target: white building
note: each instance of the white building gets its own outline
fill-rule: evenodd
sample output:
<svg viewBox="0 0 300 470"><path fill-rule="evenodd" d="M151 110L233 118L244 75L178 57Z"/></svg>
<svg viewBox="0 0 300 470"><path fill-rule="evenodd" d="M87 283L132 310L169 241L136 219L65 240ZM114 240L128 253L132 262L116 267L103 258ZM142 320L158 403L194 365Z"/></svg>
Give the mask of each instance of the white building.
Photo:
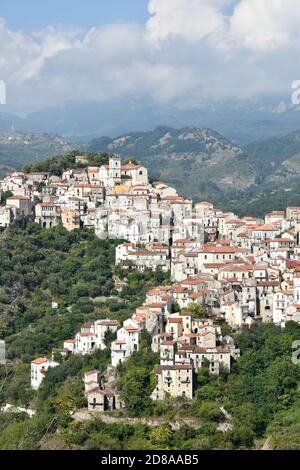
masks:
<svg viewBox="0 0 300 470"><path fill-rule="evenodd" d="M111 347L111 358L113 367L117 367L119 363L123 362L135 352L139 350L140 329L129 326L124 326L117 331L117 340L112 342Z"/></svg>
<svg viewBox="0 0 300 470"><path fill-rule="evenodd" d="M158 383L151 395L151 399L155 401L158 400L164 400L168 394L169 395L174 398L179 396L190 399L193 399L193 368L191 364L178 364L174 365L161 365L156 367L155 372Z"/></svg>
<svg viewBox="0 0 300 470"><path fill-rule="evenodd" d="M49 202L45 202L43 203L37 204L35 208L35 222L39 224L42 228L50 228L57 225L59 220L60 210L59 206L53 203Z"/></svg>
<svg viewBox="0 0 300 470"><path fill-rule="evenodd" d="M45 375L48 369L59 366L59 363L55 362L56 361L51 361L46 357L42 357L36 359L31 362L31 386L35 391L39 388L45 377Z"/></svg>
<svg viewBox="0 0 300 470"><path fill-rule="evenodd" d="M82 332L82 331L77 333L75 337L74 350L75 353L84 355L92 353L96 346L96 336L94 333L90 332Z"/></svg>
<svg viewBox="0 0 300 470"><path fill-rule="evenodd" d="M119 322L115 320L105 319L107 320L100 320L96 321L94 325L95 337L95 346L100 349L102 350L106 348L105 339L106 335L108 331L115 333L119 327Z"/></svg>

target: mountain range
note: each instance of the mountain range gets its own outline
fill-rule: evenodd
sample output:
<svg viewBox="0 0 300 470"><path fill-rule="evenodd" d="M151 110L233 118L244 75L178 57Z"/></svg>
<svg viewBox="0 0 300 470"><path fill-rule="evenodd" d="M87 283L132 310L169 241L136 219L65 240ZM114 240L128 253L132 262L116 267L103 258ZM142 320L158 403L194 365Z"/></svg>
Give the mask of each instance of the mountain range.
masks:
<svg viewBox="0 0 300 470"><path fill-rule="evenodd" d="M87 143L73 142L57 135L44 133L31 134L13 131L0 134L0 172L2 167L2 173L12 168L21 169L24 163L37 161L53 155L59 155L70 150L118 153L123 157L136 159L148 167L152 179L164 181L176 187L179 193L197 200L209 200L224 210L232 210L239 214L263 215L267 210L283 209L288 205L300 205L300 130L284 136L274 137L241 146L235 144L214 130L207 128L188 127L177 129L165 126L160 126L151 131L139 132L129 132L113 138L109 137L96 138Z"/></svg>
<svg viewBox="0 0 300 470"><path fill-rule="evenodd" d="M239 177L239 189L244 190L255 183L255 173L245 158L243 149L235 145L215 131L207 128L189 128L177 129L161 126L152 131L146 132L138 132L125 134L114 139L104 138L96 139L91 142L88 149L93 150L118 153L124 157L135 157L149 168L151 177L173 184L178 190L193 198L200 199L206 197L209 189L220 191L229 191L236 187L236 181Z"/></svg>
<svg viewBox="0 0 300 470"><path fill-rule="evenodd" d="M38 161L52 155L59 154L59 155L73 148L75 144L70 144L62 137L57 135L44 133L26 133L12 130L12 131L0 133L0 174L13 169L21 169L25 163Z"/></svg>
<svg viewBox="0 0 300 470"><path fill-rule="evenodd" d="M173 185L186 196L199 200L207 199L219 205L223 209L233 210L238 213L247 213L261 215L268 210L283 209L290 204L300 204L300 189L299 185L300 169L300 130L282 137L275 137L243 146L238 146L211 129L203 128L191 128L175 129L161 126L150 132L126 133L114 139L105 137L93 140L87 149L94 150L119 153L124 157L134 157L146 165L150 170L151 177L165 181Z"/></svg>
<svg viewBox="0 0 300 470"><path fill-rule="evenodd" d="M170 127L208 127L214 129L238 145L244 145L259 139L277 136L282 136L296 130L300 127L300 107L292 105L290 97L283 96L269 97L258 97L254 99L242 100L234 99L212 100L200 103L183 103L179 104L159 103L144 96L132 96L128 99L120 98L104 102L70 102L60 107L44 109L32 112L25 117L20 117L11 113L1 111L10 108L0 107L0 132L7 131L13 127L24 132L45 132L53 134L61 134L70 140L74 140L74 136L84 140L101 135L108 135L115 137L125 132L144 131L150 131L160 123Z"/></svg>

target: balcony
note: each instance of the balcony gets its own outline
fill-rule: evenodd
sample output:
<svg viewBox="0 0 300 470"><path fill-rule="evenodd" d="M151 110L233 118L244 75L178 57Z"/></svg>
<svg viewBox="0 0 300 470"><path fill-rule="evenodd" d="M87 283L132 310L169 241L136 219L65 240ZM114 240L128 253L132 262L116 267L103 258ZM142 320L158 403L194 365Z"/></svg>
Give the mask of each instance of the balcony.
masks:
<svg viewBox="0 0 300 470"><path fill-rule="evenodd" d="M165 379L165 383L169 383L168 384L172 382L172 377L170 376L166 376Z"/></svg>
<svg viewBox="0 0 300 470"><path fill-rule="evenodd" d="M189 378L185 379L181 379L180 382L183 384L190 384L191 382Z"/></svg>

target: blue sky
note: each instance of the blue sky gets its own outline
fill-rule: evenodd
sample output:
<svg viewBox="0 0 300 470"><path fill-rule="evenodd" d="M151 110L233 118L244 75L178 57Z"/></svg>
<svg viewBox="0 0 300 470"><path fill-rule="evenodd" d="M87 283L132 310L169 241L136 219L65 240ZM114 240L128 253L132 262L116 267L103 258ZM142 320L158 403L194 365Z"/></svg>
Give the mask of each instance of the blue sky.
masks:
<svg viewBox="0 0 300 470"><path fill-rule="evenodd" d="M1 0L0 7L0 17L4 17L7 23L8 28L13 29L20 29L27 31L44 27L48 25L57 25L80 26L86 28L117 22L131 22L144 23L149 15L147 11L147 0L41 0Z"/></svg>
<svg viewBox="0 0 300 470"><path fill-rule="evenodd" d="M11 108L23 113L33 110L62 105L75 100L104 102L141 96L151 102L175 104L184 108L198 106L207 100L229 98L247 99L263 95L285 95L291 91L291 83L299 79L300 19L299 0L201 0L0 0L0 79L7 84L7 102ZM150 19L148 5L152 15Z"/></svg>

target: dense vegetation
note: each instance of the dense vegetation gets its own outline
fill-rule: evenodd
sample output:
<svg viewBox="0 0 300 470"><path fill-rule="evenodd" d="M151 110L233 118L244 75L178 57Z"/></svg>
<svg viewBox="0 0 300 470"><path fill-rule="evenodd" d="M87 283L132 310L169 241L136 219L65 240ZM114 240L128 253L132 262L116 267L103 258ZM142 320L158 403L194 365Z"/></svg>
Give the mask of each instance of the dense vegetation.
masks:
<svg viewBox="0 0 300 470"><path fill-rule="evenodd" d="M85 406L82 378L84 371L96 368L104 372L110 360L110 351L97 352L90 357L79 357L71 356L62 362L60 367L49 371L42 387L37 394L30 389L30 362L35 356L50 355L53 348L62 346L63 340L74 336L82 323L108 317L122 321L130 315L138 305L142 304L146 291L157 284L170 282L169 275L160 271L140 273L133 270L125 271L115 268L115 247L120 241L102 241L96 238L92 231L86 230L68 232L61 226L44 231L31 221L24 224L15 224L0 234L0 337L6 340L8 348L8 365L0 368L0 404L10 403L21 406L31 406L37 409L38 415L29 421L24 414L12 415L0 414L0 427L2 431L0 442L0 448L30 448L37 445L46 426L48 432L64 424L69 424L69 410ZM52 308L52 302L58 303L58 308ZM67 412L61 411L61 406L67 406Z"/></svg>
<svg viewBox="0 0 300 470"><path fill-rule="evenodd" d="M76 156L80 152L76 151L69 151L63 154L65 155L60 155L48 158L35 163L29 163L24 166L24 170L26 173L35 172L49 172L54 175L61 176L64 171L71 168L74 169L78 169L87 167L88 165L93 166L100 166L104 164L108 163L109 156L107 153L91 152L84 153L87 159L88 164L76 163Z"/></svg>
<svg viewBox="0 0 300 470"><path fill-rule="evenodd" d="M104 241L97 238L92 231L86 229L68 232L61 226L42 231L36 224L28 222L25 227L17 224L5 230L0 237L0 263L1 267L0 278L0 338L6 338L9 345L9 357L30 360L37 354L46 354L65 339L72 337L82 322L110 316L121 321L128 317L135 307L143 302L145 293L149 287L169 280L168 276L160 271L141 273L134 271L125 272L114 267L115 248L119 241ZM115 280L121 281L121 292L116 291ZM58 309L52 309L52 302L58 303Z"/></svg>
<svg viewBox="0 0 300 470"><path fill-rule="evenodd" d="M127 408L115 414L116 419L124 419L118 423L105 424L99 419L82 423L72 418L73 411L86 406L82 378L85 371L96 368L103 374L110 361L110 348L85 357L69 356L58 367L49 371L42 386L37 393L30 389L30 362L35 356L50 355L53 348L62 346L63 340L73 336L83 322L109 317L123 322L143 302L146 291L152 286L170 282L169 276L161 271L140 273L134 270L127 271L114 266L116 241L105 241L97 239L92 231L85 229L68 233L61 225L46 231L31 222L16 224L0 233L0 339L5 339L8 346L8 365L0 368L0 404L11 403L36 409L38 414L30 419L23 413L0 413L0 449L57 448L106 449L230 449L261 448L264 443L274 449L300 449L300 416L299 412L300 366L291 363L292 343L300 338L300 326L290 322L283 331L275 325L261 325L250 331L234 335L241 352L241 358L234 364L230 375L223 369L219 377L211 377L205 365L195 378L195 398L192 402L167 398L164 402L153 403L149 397L155 385L154 367L158 362L158 356L151 351L149 334L143 332L140 350L119 368L118 388ZM70 152L61 157L55 157L27 167L26 171L50 171L59 176L66 167L82 167L75 164L75 152ZM90 153L87 158L92 166L107 162L107 154ZM279 205L281 195L275 193L274 199ZM132 417L140 418L140 423L132 423ZM174 428L176 422L182 423L180 429ZM249 207L255 202L248 200Z"/></svg>
<svg viewBox="0 0 300 470"><path fill-rule="evenodd" d="M195 379L196 394L193 401L167 399L163 402L153 403L148 397L154 387L155 381L152 371L159 358L149 350L149 334L143 334L141 349L119 368L119 388L127 406L126 411L114 413L116 422L104 424L100 418L86 422L74 421L70 415L75 409L87 406L83 394L82 376L84 371L95 367L104 372L109 360L109 351L96 352L93 356L77 357L71 356L57 368L49 371L42 386L36 394L29 397L39 413L31 419L22 414L9 417L5 414L0 415L0 448L35 448L126 449L188 449L192 450L261 448L265 444L272 448L285 449L300 449L299 399L300 367L291 362L292 343L300 334L300 326L290 322L284 331L273 325L263 325L252 331L241 333L236 338L242 354L234 366L231 375L222 370L219 377L211 377L206 366L200 371ZM26 391L25 384L18 393L21 375L16 371L4 387L11 398ZM140 423L131 421L132 417L141 418ZM181 425L179 430L173 426L177 420Z"/></svg>
<svg viewBox="0 0 300 470"><path fill-rule="evenodd" d="M25 171L49 171L59 176L66 167L81 168L86 165L75 164L75 155L79 153L88 155L88 165L100 165L107 162L108 155L113 149L125 158L136 158L148 167L151 179L159 179L175 186L179 193L196 200L210 200L220 209L233 211L240 215L250 215L261 216L270 210L284 209L287 205L300 205L299 175L300 171L300 146L299 131L285 136L261 141L239 148L211 129L188 128L178 129L161 126L150 132L132 132L115 139L105 138L95 139L88 145L81 145L74 144L73 148L80 148L75 151L69 150L73 147L66 144L62 138L45 134L32 134L24 135L30 142L25 146L10 140L9 145L0 143L0 176L12 168L20 169L25 166ZM56 153L57 157L47 157Z"/></svg>
<svg viewBox="0 0 300 470"><path fill-rule="evenodd" d="M151 373L155 357L147 348L147 338L145 338L141 351L133 356L121 369L121 390L128 407L128 413L137 416L162 416L167 421L175 421L176 417L181 421L188 417L191 419L191 428L186 430L186 437L178 441L171 441L174 448L189 449L224 449L251 448L256 445L260 447L268 435L271 446L279 448L300 448L300 434L299 407L300 366L293 364L291 358L293 341L300 337L300 326L290 321L284 331L272 324L260 326L251 331L236 335L236 341L241 350L241 357L234 365L231 375L222 370L219 377L211 377L207 366L200 371L195 379L196 395L193 403L177 400L168 400L164 403L153 403L146 398L154 387L153 377ZM231 425L225 433L221 431L224 421ZM222 406L232 417L228 418L221 410ZM200 426L192 427L195 419L199 421ZM293 432L289 431L288 426L292 426Z"/></svg>
<svg viewBox="0 0 300 470"><path fill-rule="evenodd" d="M115 293L111 264L114 260L114 251L116 243L97 240L91 231L85 230L69 233L60 226L48 231L42 231L36 224L28 223L26 227L15 225L2 233L1 239L0 262L1 266L0 281L1 286L0 293L0 336L9 340L9 358L19 357L28 359L37 354L45 354L59 342L73 334L84 319L100 314L101 308L92 300L99 296L109 296ZM58 304L58 310L52 310L52 304L55 300Z"/></svg>
<svg viewBox="0 0 300 470"><path fill-rule="evenodd" d="M300 169L300 146L299 131L283 137L273 138L248 145L238 150L233 144L212 130L206 130L203 136L201 129L193 128L176 129L160 126L153 131L128 133L123 136L112 139L104 138L96 139L90 144L90 149L106 151L113 145L116 151L125 157L134 155L149 168L151 178L164 181L175 186L179 192L196 200L209 200L222 210L231 210L240 215L248 215L261 216L269 211L277 209L283 210L289 205L300 205L299 179Z"/></svg>
<svg viewBox="0 0 300 470"><path fill-rule="evenodd" d="M52 155L61 154L76 147L75 145L67 143L64 138L56 135L43 133L26 133L11 131L6 133L0 134L0 176L13 169L20 170L26 162L30 162L39 161Z"/></svg>
<svg viewBox="0 0 300 470"><path fill-rule="evenodd" d="M53 347L61 346L64 339L73 337L82 322L108 317L122 321L130 315L136 306L141 305L148 287L171 282L167 275L159 271L142 273L133 270L128 272L114 266L115 241L103 241L96 238L93 232L86 230L68 232L60 226L44 231L29 221L26 226L15 225L2 232L0 240L0 301L1 337L7 340L9 363L0 369L0 403L11 403L37 409L37 415L30 419L24 414L0 413L0 448L63 448L130 449L134 447L149 449L163 448L180 449L231 449L261 447L268 437L268 445L275 448L300 448L299 407L300 367L291 362L292 342L300 338L300 325L289 323L284 331L274 325L262 325L251 331L235 335L235 340L241 350L241 358L234 364L230 376L224 369L218 377L211 377L205 365L195 378L195 398L192 402L168 399L154 404L149 397L155 386L154 366L158 363L158 355L151 352L149 334L143 333L140 350L119 368L118 388L126 406L125 410L116 414L124 421L104 425L100 419L83 423L72 419L70 413L86 406L82 378L85 371L96 367L103 374L110 360L110 349L86 357L69 356L58 367L50 370L38 392L30 390L29 361L37 355L50 354ZM130 420L133 416L146 420L134 424ZM170 426L177 421L182 424L179 431ZM52 308L53 300L58 304L58 309ZM156 420L154 428L149 419Z"/></svg>
<svg viewBox="0 0 300 470"><path fill-rule="evenodd" d="M284 178L272 181L265 181L261 184L251 186L250 188L243 192L236 190L226 193L219 193L218 206L220 208L232 211L238 215L241 216L247 215L259 217L264 217L266 213L275 210L284 210L289 206L300 206L300 199L299 176L285 180ZM221 198L223 199L221 203Z"/></svg>
<svg viewBox="0 0 300 470"><path fill-rule="evenodd" d="M246 145L245 148L251 159L252 165L259 170L261 178L268 177L270 176L270 162L272 167L277 169L283 162L290 161L291 158L293 162L299 161L300 146L299 135L299 130L285 136L268 138L268 140L262 140Z"/></svg>
<svg viewBox="0 0 300 470"><path fill-rule="evenodd" d="M247 189L241 191L237 185L234 191L218 187L214 182L214 178L219 175L222 179L222 172L225 167L227 172L234 174L233 170L236 170L236 161L225 161L222 166L201 169L201 180L198 173L197 163L185 158L181 160L173 160L166 165L163 159L159 158L154 166L157 170L153 171L153 163L146 162L150 167L150 175L152 179L162 179L179 189L179 193L191 196L190 188L197 186L199 193L195 200L206 199L212 201L223 210L231 210L239 215L248 215L263 216L268 212L275 209L283 210L288 206L300 205L300 193L298 181L298 177L290 178L286 183L281 180L268 182L261 176L256 176L262 181L258 181ZM49 158L35 163L27 164L23 168L25 172L35 172L42 171L61 176L64 170L71 168L77 169L84 168L88 165L99 166L108 162L109 154L101 152L81 152L88 160L87 164L76 163L75 158L79 151L69 151L64 154ZM246 165L243 170L244 178L252 174L245 160L245 153L237 157L239 170L242 170L244 164ZM257 167L255 171L259 173L259 162L254 159L253 165ZM123 162L131 161L136 162L132 157L126 157ZM2 195L2 203L5 203L5 195Z"/></svg>

